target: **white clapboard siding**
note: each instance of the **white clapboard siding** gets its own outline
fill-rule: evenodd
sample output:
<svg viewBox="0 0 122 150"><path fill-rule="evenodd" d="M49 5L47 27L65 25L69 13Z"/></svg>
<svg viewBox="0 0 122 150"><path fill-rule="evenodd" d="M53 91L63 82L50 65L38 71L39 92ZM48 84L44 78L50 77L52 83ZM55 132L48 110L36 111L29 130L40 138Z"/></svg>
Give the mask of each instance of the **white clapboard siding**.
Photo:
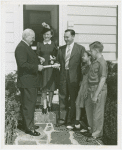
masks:
<svg viewBox="0 0 122 150"><path fill-rule="evenodd" d="M80 5L68 5L67 8L67 28L70 29L70 28L75 30L76 34L75 38L75 42L82 45L87 49L85 50L89 50L89 44L93 42L98 41L102 42L104 46L104 50L103 53L105 57L106 60L116 60L117 48L117 8L116 4L115 6L109 5L111 6L93 5L95 6L90 5L86 6Z"/></svg>
<svg viewBox="0 0 122 150"><path fill-rule="evenodd" d="M14 23L12 22L8 23L10 22L6 22L6 32L14 32Z"/></svg>
<svg viewBox="0 0 122 150"><path fill-rule="evenodd" d="M11 13L6 13L6 22L14 22L14 13L13 13L9 12ZM14 10L13 9L13 11L14 11Z"/></svg>
<svg viewBox="0 0 122 150"><path fill-rule="evenodd" d="M92 7L83 6L79 7L81 6L68 6L67 10L68 14L73 15L83 15L87 16L85 15L94 16L116 16L117 14L116 12L116 8L114 8L106 7L108 8L104 7L94 7L90 6Z"/></svg>
<svg viewBox="0 0 122 150"><path fill-rule="evenodd" d="M16 67L16 63L14 53L16 47L19 42L20 42L22 34L23 22L23 17L22 19L23 13L23 5L13 4L9 4L11 5L6 5L5 13L4 17L5 15L5 34L4 32L5 36L5 59L6 67L5 69L6 73L12 72L12 71L17 69Z"/></svg>
<svg viewBox="0 0 122 150"><path fill-rule="evenodd" d="M5 34L5 38L6 42L14 42L14 32L11 33L7 32Z"/></svg>
<svg viewBox="0 0 122 150"><path fill-rule="evenodd" d="M79 24L84 25L82 24L87 25L116 25L116 17L107 17L93 16L73 16L75 15L71 16L73 15L68 15L67 17L68 21L73 21L75 25L76 24Z"/></svg>
<svg viewBox="0 0 122 150"><path fill-rule="evenodd" d="M12 4L8 4L10 5L6 5L6 13L13 13L14 7L14 5Z"/></svg>
<svg viewBox="0 0 122 150"><path fill-rule="evenodd" d="M103 43L116 43L116 35L96 35L98 34L94 35L90 35L80 34L76 34L75 38L75 42L90 43L95 41L99 41Z"/></svg>
<svg viewBox="0 0 122 150"><path fill-rule="evenodd" d="M96 26L82 25L74 25L74 29L76 33L80 33L95 34L116 34L116 26Z"/></svg>
<svg viewBox="0 0 122 150"><path fill-rule="evenodd" d="M5 51L8 52L14 52L15 51L14 46L14 41L13 43L11 42L12 43L8 42L8 44L6 41L5 47Z"/></svg>
<svg viewBox="0 0 122 150"><path fill-rule="evenodd" d="M116 59L116 53L103 53L103 55L105 59L106 60L115 61Z"/></svg>
<svg viewBox="0 0 122 150"><path fill-rule="evenodd" d="M104 49L103 52L112 52L110 53L116 52L116 44L102 44L104 45ZM82 41L81 43L77 43L85 47L86 50L89 50L89 44L91 43L87 44L82 44Z"/></svg>
<svg viewBox="0 0 122 150"><path fill-rule="evenodd" d="M101 5L94 4L92 5L83 5L83 7L97 7L100 8L98 7L111 8L116 8L118 6L116 5L103 5L99 4ZM74 5L72 6L77 6L82 7L81 5ZM73 5L69 5L67 6L71 6Z"/></svg>
<svg viewBox="0 0 122 150"><path fill-rule="evenodd" d="M14 31L15 33L14 29L15 31L14 26L14 5L6 5L5 20L5 73L7 74L11 72L13 72L14 68L17 69L13 66L15 66L15 62L14 53L10 53L13 52L14 52Z"/></svg>
<svg viewBox="0 0 122 150"><path fill-rule="evenodd" d="M5 58L7 63L8 62L15 62L15 58L14 53L6 53Z"/></svg>
<svg viewBox="0 0 122 150"><path fill-rule="evenodd" d="M6 72L8 73L12 71L17 70L17 66L15 62L6 62L5 67Z"/></svg>

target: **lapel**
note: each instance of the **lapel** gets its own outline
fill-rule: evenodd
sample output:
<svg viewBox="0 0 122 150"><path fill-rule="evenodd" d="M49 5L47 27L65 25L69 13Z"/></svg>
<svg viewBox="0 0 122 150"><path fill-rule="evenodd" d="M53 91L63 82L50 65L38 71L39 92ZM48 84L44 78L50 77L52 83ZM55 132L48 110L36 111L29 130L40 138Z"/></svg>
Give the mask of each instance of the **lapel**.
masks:
<svg viewBox="0 0 122 150"><path fill-rule="evenodd" d="M70 60L76 53L76 48L77 46L75 42L71 53ZM64 60L65 60L66 49L67 45L65 45L65 46L62 50L62 52Z"/></svg>
<svg viewBox="0 0 122 150"><path fill-rule="evenodd" d="M62 52L64 60L65 60L66 48L66 44L62 50Z"/></svg>
<svg viewBox="0 0 122 150"><path fill-rule="evenodd" d="M76 53L76 45L75 42L71 53L70 59L71 61L71 59Z"/></svg>

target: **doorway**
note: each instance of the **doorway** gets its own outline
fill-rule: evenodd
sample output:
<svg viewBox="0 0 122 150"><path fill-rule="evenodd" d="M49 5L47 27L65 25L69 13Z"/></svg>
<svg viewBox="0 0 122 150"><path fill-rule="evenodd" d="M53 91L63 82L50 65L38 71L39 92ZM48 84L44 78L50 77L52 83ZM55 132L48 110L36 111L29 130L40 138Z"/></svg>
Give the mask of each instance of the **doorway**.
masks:
<svg viewBox="0 0 122 150"><path fill-rule="evenodd" d="M54 32L54 36L52 37L52 41L56 42L59 46L59 6L57 5L23 5L23 29L29 28L33 30L34 30L36 36L35 37L35 41L32 46L36 46L37 44L37 42L41 42L43 41L43 37L41 33L43 27L42 24L44 22L48 24L53 28Z"/></svg>

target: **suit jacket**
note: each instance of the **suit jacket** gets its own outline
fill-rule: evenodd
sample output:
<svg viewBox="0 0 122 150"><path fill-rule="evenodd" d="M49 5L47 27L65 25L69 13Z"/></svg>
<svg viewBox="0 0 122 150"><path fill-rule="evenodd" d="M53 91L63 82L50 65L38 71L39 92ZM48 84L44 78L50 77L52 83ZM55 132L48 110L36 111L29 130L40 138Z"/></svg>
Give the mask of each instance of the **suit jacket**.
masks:
<svg viewBox="0 0 122 150"><path fill-rule="evenodd" d="M38 67L39 62L38 58L36 54L25 42L21 41L16 48L15 52L15 56L17 65L18 78L17 79L17 86L20 88L31 88L40 87L40 80L39 76Z"/></svg>
<svg viewBox="0 0 122 150"><path fill-rule="evenodd" d="M71 54L69 62L69 72L70 82L71 86L75 86L78 87L80 82L82 79L82 70L81 72L82 66L82 61L83 53L85 49L83 46L79 45L76 43L75 42L71 53ZM66 85L66 81L65 68L65 59L66 49L66 45L65 45L61 47L60 48L58 52L57 58L57 62L60 63L61 67L60 68L60 75L59 88L60 94L65 94L66 92L66 88L65 90Z"/></svg>

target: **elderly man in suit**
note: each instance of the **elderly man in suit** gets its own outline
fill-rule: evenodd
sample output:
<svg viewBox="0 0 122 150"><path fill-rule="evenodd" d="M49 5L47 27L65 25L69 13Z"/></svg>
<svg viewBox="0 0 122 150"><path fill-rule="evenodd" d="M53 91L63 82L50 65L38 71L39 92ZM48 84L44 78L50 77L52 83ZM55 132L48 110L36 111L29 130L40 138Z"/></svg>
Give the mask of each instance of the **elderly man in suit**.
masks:
<svg viewBox="0 0 122 150"><path fill-rule="evenodd" d="M37 130L38 126L35 126L34 123L34 114L37 97L37 89L40 85L39 78L39 71L42 71L43 67L42 65L39 65L39 61L37 56L35 52L32 50L30 46L34 43L32 42L35 41L35 35L34 31L30 29L26 29L25 31L24 29L22 36L22 40L18 45L16 48L15 52L15 56L17 65L18 76L17 81L18 88L20 89L21 95L21 108L23 119L23 124L25 132L33 136L38 136L41 134L35 130L36 128Z"/></svg>
<svg viewBox="0 0 122 150"><path fill-rule="evenodd" d="M67 44L63 46L59 49L57 57L57 62L60 63L60 73L59 90L59 97L60 101L64 104L66 111L70 108L70 121L66 120L67 128L71 128L72 129L75 123L76 110L75 103L79 88L80 81L82 80L82 75L81 71L82 67L82 59L83 53L85 49L83 46L79 45L76 43L74 43L75 33L75 31L71 29L67 29L64 34L64 39L66 43Z"/></svg>

